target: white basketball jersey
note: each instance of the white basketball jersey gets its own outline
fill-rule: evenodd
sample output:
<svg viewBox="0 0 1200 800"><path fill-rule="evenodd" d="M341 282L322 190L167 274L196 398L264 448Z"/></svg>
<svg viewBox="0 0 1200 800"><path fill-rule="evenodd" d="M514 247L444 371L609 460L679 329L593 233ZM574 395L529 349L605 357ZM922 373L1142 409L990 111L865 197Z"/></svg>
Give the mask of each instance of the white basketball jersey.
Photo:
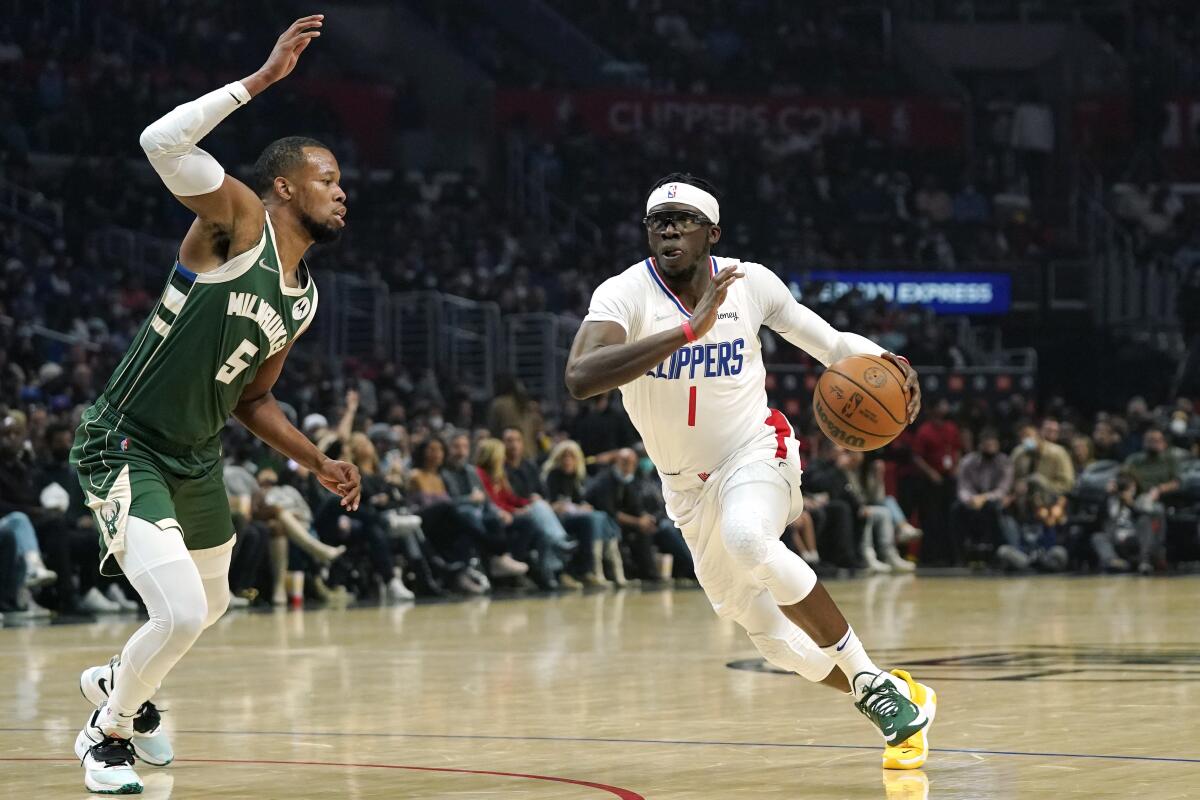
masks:
<svg viewBox="0 0 1200 800"><path fill-rule="evenodd" d="M765 458L782 457L786 439L792 436L790 425L781 413L768 408L758 330L765 325L827 365L854 353L880 355L883 349L861 336L838 332L811 310L796 302L785 284L767 267L730 258L711 257L709 266L714 275L723 267L737 263L745 276L732 284L713 328L697 341L683 346L648 373L621 387L624 404L645 445L645 450L665 479L674 485L703 479L738 455L753 451ZM646 259L604 282L594 293L584 322L609 321L622 325L630 343L679 326L692 315L659 274L653 259Z"/></svg>

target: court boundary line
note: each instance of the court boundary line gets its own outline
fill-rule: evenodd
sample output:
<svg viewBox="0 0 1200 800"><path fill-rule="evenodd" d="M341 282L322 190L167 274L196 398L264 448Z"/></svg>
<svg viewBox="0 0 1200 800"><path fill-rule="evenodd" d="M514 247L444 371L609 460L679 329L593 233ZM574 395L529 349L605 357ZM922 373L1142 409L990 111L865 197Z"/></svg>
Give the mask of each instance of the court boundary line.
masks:
<svg viewBox="0 0 1200 800"><path fill-rule="evenodd" d="M500 771L372 763L335 762L306 760L253 759L183 758L172 763L202 763L237 765L269 765L385 769L516 778L574 785L601 790L623 800L647 800L644 796L631 790L592 781L534 774ZM77 759L61 757L0 757L0 762L73 762Z"/></svg>
<svg viewBox="0 0 1200 800"><path fill-rule="evenodd" d="M305 737L360 737L494 741L532 741L613 744L635 744L744 747L795 749L828 749L878 751L881 746L822 743L748 742L709 740L680 740L591 737L529 736L474 734L439 734L415 733L288 731L241 731L176 729L172 733L206 735L276 736ZM1071 753L1031 751L1007 751L970 748L940 748L932 748L933 753L954 753L976 755L1113 760L1167 763L1200 764L1200 759L1178 756L1148 756L1113 754ZM76 732L75 728L17 728L0 728L0 733L59 732ZM0 757L0 761L24 759ZM198 761L204 759L180 759Z"/></svg>

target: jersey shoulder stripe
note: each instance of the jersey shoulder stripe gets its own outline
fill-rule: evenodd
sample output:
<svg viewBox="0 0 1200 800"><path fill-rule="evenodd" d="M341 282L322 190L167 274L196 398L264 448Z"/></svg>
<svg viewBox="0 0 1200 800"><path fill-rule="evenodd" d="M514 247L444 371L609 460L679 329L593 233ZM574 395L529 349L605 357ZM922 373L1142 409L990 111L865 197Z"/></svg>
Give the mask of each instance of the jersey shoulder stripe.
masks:
<svg viewBox="0 0 1200 800"><path fill-rule="evenodd" d="M653 281L661 291L667 295L680 312L690 319L692 314L685 306L682 301L669 287L659 272L656 261L653 257L648 257L644 263ZM716 257L710 256L709 261L712 274L716 275L718 271Z"/></svg>

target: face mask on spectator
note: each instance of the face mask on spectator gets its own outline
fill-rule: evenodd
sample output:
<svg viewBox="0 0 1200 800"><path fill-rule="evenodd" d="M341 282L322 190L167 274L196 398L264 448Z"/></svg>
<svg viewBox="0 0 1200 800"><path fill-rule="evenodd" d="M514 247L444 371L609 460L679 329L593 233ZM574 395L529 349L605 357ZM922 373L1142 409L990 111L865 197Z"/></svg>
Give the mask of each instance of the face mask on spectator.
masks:
<svg viewBox="0 0 1200 800"><path fill-rule="evenodd" d="M620 469L614 468L614 470L618 479L621 483L628 484L632 483L635 476L634 473L625 474Z"/></svg>
<svg viewBox="0 0 1200 800"><path fill-rule="evenodd" d="M1178 435L1182 435L1186 433L1188 426L1187 420L1180 418L1173 418L1170 423L1170 429L1173 434Z"/></svg>
<svg viewBox="0 0 1200 800"><path fill-rule="evenodd" d="M1032 451L1037 449L1038 443L1036 439L1032 437L1027 437L1022 440L1022 446L1027 450Z"/></svg>

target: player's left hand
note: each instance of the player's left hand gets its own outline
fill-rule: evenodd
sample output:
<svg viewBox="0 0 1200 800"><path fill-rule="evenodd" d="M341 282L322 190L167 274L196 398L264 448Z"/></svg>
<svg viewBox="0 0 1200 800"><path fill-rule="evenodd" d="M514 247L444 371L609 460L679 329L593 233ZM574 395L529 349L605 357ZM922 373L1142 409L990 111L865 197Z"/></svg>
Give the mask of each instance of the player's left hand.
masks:
<svg viewBox="0 0 1200 800"><path fill-rule="evenodd" d="M344 508L349 511L355 511L359 508L361 489L361 477L357 467L347 462L341 461L327 460L316 473L317 478L324 487L342 498L340 504Z"/></svg>
<svg viewBox="0 0 1200 800"><path fill-rule="evenodd" d="M258 72L266 81L268 85L278 81L290 74L295 67L300 55L312 40L320 36L324 14L315 14L298 19L281 34L267 60Z"/></svg>
<svg viewBox="0 0 1200 800"><path fill-rule="evenodd" d="M921 405L921 391L919 379L916 370L909 364L907 360L891 352L884 352L881 357L896 365L905 378L905 390L908 396L908 424L912 424L919 414Z"/></svg>

